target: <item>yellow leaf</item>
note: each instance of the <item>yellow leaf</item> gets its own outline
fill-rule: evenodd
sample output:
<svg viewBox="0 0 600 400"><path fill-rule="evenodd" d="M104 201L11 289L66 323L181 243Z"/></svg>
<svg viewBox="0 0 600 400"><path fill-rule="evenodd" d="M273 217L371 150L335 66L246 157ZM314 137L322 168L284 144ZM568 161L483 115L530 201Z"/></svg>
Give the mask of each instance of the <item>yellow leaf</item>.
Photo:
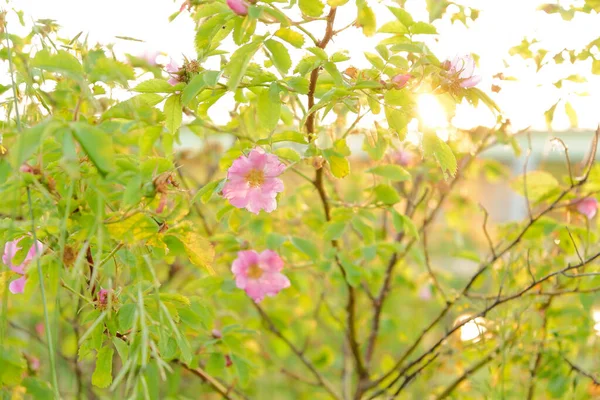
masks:
<svg viewBox="0 0 600 400"><path fill-rule="evenodd" d="M193 231L187 231L178 236L184 246L186 254L187 254L191 262L195 265L206 269L209 273L214 274L215 272L212 266L215 254L212 244L204 237Z"/></svg>
<svg viewBox="0 0 600 400"><path fill-rule="evenodd" d="M121 221L106 226L111 235L114 239L130 243L137 242L149 239L158 233L159 227L155 221L146 215L140 213Z"/></svg>

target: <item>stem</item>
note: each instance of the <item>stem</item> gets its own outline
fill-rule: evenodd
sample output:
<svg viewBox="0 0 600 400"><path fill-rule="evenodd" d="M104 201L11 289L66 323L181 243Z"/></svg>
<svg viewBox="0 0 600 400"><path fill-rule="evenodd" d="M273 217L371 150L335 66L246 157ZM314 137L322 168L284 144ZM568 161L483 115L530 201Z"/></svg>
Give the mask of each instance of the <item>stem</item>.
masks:
<svg viewBox="0 0 600 400"><path fill-rule="evenodd" d="M43 274L40 261L40 256L36 257L37 270L39 279L40 291L44 314L45 324L45 328L50 364L53 390L56 399L60 399L60 395L57 378L55 358L54 343L52 337L51 328L44 285ZM30 190L28 186L27 191L27 196L30 213L34 246L36 246L37 240L34 215L33 210Z"/></svg>

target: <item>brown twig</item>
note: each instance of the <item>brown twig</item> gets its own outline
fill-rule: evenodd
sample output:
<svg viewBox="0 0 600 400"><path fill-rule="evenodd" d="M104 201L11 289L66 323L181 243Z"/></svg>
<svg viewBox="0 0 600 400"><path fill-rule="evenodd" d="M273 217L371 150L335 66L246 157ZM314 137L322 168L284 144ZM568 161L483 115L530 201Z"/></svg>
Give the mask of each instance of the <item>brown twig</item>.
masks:
<svg viewBox="0 0 600 400"><path fill-rule="evenodd" d="M321 387L323 387L334 399L341 400L341 398L334 389L332 384L323 377L316 368L292 342L278 329L272 320L260 306L254 302L252 303L258 311L262 318L266 323L270 331L282 340L299 359L311 372Z"/></svg>

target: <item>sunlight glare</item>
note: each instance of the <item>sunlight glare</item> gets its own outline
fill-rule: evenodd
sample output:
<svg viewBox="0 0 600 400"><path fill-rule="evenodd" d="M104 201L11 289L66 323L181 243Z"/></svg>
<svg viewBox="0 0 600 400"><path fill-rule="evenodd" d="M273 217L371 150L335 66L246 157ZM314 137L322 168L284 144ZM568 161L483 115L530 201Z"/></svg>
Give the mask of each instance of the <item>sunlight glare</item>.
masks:
<svg viewBox="0 0 600 400"><path fill-rule="evenodd" d="M472 320L464 324L460 329L460 337L461 341L479 341L481 337L487 330L485 326L486 320L481 317L477 317ZM457 324L467 319L472 318L468 315L465 315L458 318L456 322Z"/></svg>
<svg viewBox="0 0 600 400"><path fill-rule="evenodd" d="M426 94L421 94L417 101L418 111L421 123L428 128L444 128L448 127L448 119L445 111L440 103L434 95L428 93Z"/></svg>

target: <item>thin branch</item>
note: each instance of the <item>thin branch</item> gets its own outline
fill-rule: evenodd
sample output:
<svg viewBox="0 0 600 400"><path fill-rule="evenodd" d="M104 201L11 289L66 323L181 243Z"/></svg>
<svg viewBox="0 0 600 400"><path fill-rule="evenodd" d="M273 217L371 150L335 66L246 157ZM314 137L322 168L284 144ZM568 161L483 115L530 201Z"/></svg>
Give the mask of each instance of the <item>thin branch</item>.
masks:
<svg viewBox="0 0 600 400"><path fill-rule="evenodd" d="M229 400L233 400L229 393L229 390L224 386L215 378L199 367L197 368L192 368L180 361L176 362L186 370L199 377L210 386L217 392L225 399Z"/></svg>
<svg viewBox="0 0 600 400"><path fill-rule="evenodd" d="M484 220L482 226L483 230L489 246L491 254L495 257L496 257L495 248L492 241L488 231L487 228L487 223L489 216L489 214L487 210L480 203L480 208L483 210L484 214Z"/></svg>
<svg viewBox="0 0 600 400"><path fill-rule="evenodd" d="M563 358L567 364L571 367L572 370L592 380L593 384L597 386L600 386L600 380L598 380L595 376L588 372L584 370L580 367L571 362L569 359L564 356L563 357Z"/></svg>
<svg viewBox="0 0 600 400"><path fill-rule="evenodd" d="M541 364L543 353L545 349L547 336L547 331L548 315L547 311L551 304L553 297L549 297L542 305L540 309L543 319L541 330L541 340L537 350L534 362L530 372L529 386L527 400L533 400L534 398L537 380L536 379Z"/></svg>
<svg viewBox="0 0 600 400"><path fill-rule="evenodd" d="M436 400L441 400L451 395L454 390L464 381L472 375L490 362L498 355L505 344L503 344L498 346L491 352L486 356L477 362L472 365L460 376L450 384L447 388L443 390L441 394L436 397Z"/></svg>
<svg viewBox="0 0 600 400"><path fill-rule="evenodd" d="M327 381L325 377L322 376L316 368L302 353L276 326L272 320L260 306L254 302L252 303L258 311L262 318L267 324L270 331L282 340L311 372L322 387L334 398L338 400L343 400L335 391L332 384Z"/></svg>
<svg viewBox="0 0 600 400"><path fill-rule="evenodd" d="M439 292L446 303L448 302L448 298L432 268L430 264L430 260L428 248L427 243L427 236L426 231L423 231L421 238L422 238L423 249L425 258L425 264L429 275L432 280L437 291Z"/></svg>

